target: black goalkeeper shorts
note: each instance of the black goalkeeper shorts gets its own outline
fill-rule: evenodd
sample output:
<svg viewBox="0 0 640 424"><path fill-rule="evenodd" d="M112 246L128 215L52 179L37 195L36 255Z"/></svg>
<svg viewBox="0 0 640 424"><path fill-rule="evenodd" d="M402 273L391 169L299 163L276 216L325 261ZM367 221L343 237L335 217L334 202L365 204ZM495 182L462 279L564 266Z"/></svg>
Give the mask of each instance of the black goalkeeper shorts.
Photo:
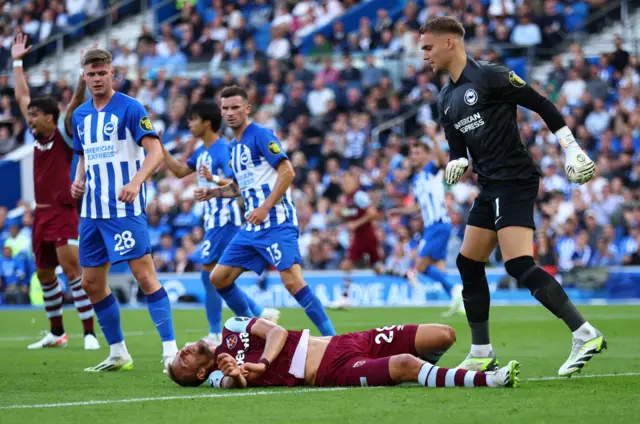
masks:
<svg viewBox="0 0 640 424"><path fill-rule="evenodd" d="M481 185L481 191L470 210L467 223L469 225L496 231L506 227L513 226L527 227L535 230L534 215L534 210L539 188L539 178L527 180L518 180L487 182Z"/></svg>

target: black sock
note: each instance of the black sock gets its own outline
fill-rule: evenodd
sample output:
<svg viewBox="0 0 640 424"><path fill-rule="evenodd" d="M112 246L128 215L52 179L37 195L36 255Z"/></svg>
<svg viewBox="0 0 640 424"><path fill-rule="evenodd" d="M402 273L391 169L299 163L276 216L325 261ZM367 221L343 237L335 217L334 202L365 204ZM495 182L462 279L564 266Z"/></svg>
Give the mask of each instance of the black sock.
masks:
<svg viewBox="0 0 640 424"><path fill-rule="evenodd" d="M490 344L489 329L488 321L480 322L473 322L469 321L469 325L471 330L472 345L483 345Z"/></svg>
<svg viewBox="0 0 640 424"><path fill-rule="evenodd" d="M564 307L560 309L558 313L558 317L562 319L572 332L576 331L579 328L587 321L584 318L573 303L567 298L567 302Z"/></svg>
<svg viewBox="0 0 640 424"><path fill-rule="evenodd" d="M490 344L489 329L488 323L490 306L490 294L485 271L485 263L472 260L460 254L457 257L456 263L461 275L463 283L463 288L462 295L466 313L472 336L472 344L479 345Z"/></svg>
<svg viewBox="0 0 640 424"><path fill-rule="evenodd" d="M84 336L91 335L96 336L94 331L93 330L89 330L84 332Z"/></svg>
<svg viewBox="0 0 640 424"><path fill-rule="evenodd" d="M64 330L63 327L52 327L51 330L50 330L53 335L57 336L61 336L64 334Z"/></svg>
<svg viewBox="0 0 640 424"><path fill-rule="evenodd" d="M576 330L586 322L584 318L570 300L563 288L554 277L541 268L536 265L531 256L523 256L508 261L504 264L508 273L519 281L523 285L529 289L531 293L542 305L559 318L562 319L572 332Z"/></svg>

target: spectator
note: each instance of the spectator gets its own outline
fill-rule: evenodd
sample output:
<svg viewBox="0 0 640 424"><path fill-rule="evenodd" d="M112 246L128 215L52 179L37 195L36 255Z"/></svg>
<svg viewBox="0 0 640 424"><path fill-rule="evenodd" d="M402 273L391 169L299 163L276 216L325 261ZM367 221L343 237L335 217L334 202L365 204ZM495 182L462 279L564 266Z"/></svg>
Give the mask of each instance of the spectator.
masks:
<svg viewBox="0 0 640 424"><path fill-rule="evenodd" d="M0 291L4 297L7 304L23 304L28 303L28 292L29 288L26 280L27 272L24 261L18 257L13 255L12 248L8 243L4 244L0 261Z"/></svg>
<svg viewBox="0 0 640 424"><path fill-rule="evenodd" d="M271 41L267 49L267 56L274 59L281 60L289 59L291 52L291 47L289 42L284 36L284 30L278 27L272 29L273 36Z"/></svg>
<svg viewBox="0 0 640 424"><path fill-rule="evenodd" d="M309 93L307 101L307 106L312 116L316 117L327 114L329 102L335 99L335 93L330 89L325 86L324 81L320 78L315 78L313 85L314 89Z"/></svg>
<svg viewBox="0 0 640 424"><path fill-rule="evenodd" d="M542 42L542 38L540 28L536 23L532 22L529 15L523 15L520 20L520 23L515 26L511 34L511 41L516 45L529 47L538 45Z"/></svg>

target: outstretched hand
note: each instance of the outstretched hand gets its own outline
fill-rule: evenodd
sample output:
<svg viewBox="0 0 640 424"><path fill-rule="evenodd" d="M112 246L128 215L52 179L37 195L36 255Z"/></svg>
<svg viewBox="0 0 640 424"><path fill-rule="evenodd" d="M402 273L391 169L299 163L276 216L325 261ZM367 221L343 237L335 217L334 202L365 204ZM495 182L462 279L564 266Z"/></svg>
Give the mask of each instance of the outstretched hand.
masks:
<svg viewBox="0 0 640 424"><path fill-rule="evenodd" d="M23 33L19 33L15 38L11 50L12 60L20 60L24 58L32 49L33 45L26 47L28 39L27 35Z"/></svg>

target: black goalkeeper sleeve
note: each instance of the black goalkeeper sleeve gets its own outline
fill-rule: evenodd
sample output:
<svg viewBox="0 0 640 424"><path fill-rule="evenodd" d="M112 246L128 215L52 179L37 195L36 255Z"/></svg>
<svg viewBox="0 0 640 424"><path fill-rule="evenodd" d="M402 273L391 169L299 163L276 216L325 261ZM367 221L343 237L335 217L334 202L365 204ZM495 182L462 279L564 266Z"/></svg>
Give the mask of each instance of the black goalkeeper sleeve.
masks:
<svg viewBox="0 0 640 424"><path fill-rule="evenodd" d="M519 90L519 95L517 100L517 104L539 114L553 134L554 133L566 125L565 120L553 103L539 93L529 85L526 85Z"/></svg>

